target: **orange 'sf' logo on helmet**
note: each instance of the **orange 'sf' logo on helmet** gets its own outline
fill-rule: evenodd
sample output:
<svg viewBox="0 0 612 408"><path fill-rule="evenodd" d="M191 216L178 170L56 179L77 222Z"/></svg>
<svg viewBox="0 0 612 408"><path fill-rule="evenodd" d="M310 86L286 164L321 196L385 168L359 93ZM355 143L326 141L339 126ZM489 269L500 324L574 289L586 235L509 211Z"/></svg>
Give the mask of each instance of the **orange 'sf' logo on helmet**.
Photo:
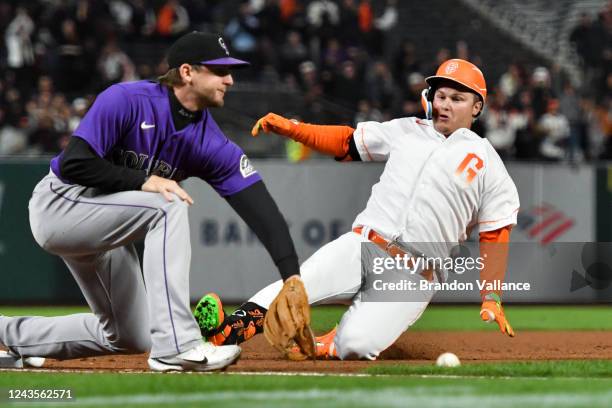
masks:
<svg viewBox="0 0 612 408"><path fill-rule="evenodd" d="M473 153L468 153L460 164L455 171L455 175L462 178L465 174L465 180L469 185L477 175L480 170L484 167L484 163L482 159L477 155Z"/></svg>
<svg viewBox="0 0 612 408"><path fill-rule="evenodd" d="M454 61L451 61L445 68L445 73L447 74L451 74L455 72L459 67L458 63Z"/></svg>
<svg viewBox="0 0 612 408"><path fill-rule="evenodd" d="M454 58L443 62L439 67L435 75L426 78L427 84L431 87L435 87L435 82L442 79L446 79L456 82L465 86L473 91L481 97L483 103L486 101L487 93L485 78L481 70L469 61Z"/></svg>
<svg viewBox="0 0 612 408"><path fill-rule="evenodd" d="M427 77L425 80L429 87L423 91L421 101L424 110L428 119L432 119L432 103L437 82L444 79L452 81L462 85L479 95L484 106L487 96L487 92L485 79L481 70L469 61L455 58L443 62L438 68L435 75ZM476 116L480 115L482 108L481 108Z"/></svg>

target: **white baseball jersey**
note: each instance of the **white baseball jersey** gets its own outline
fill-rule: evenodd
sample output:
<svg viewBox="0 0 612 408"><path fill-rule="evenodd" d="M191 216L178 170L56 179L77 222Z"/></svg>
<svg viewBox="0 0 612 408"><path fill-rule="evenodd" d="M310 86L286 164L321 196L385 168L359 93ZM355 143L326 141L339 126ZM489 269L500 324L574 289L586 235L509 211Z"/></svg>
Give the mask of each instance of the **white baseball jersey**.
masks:
<svg viewBox="0 0 612 408"><path fill-rule="evenodd" d="M432 121L410 117L384 122L360 122L353 135L362 161L387 161L379 182L373 186L366 208L357 217L353 226L361 225L370 227L388 238L404 242L439 242L454 243L464 241L467 237L467 231L477 225L481 232L495 230L508 225L516 224L519 201L517 190L500 157L489 142L468 129L461 127L447 138L434 129Z"/></svg>
<svg viewBox="0 0 612 408"><path fill-rule="evenodd" d="M360 123L354 133L354 139L362 161L387 161L379 182L375 184L365 210L358 215L353 226L361 225L367 228L359 235L349 232L322 247L301 265L301 275L311 303L352 303L337 328L334 344L340 358L358 358L375 359L421 316L435 291L421 291L417 297L400 302L384 302L368 301L357 295L362 289L363 262L369 262L364 256L362 245L366 240L368 228L373 229L387 238L407 245L407 250L417 250L428 256L448 256L448 251L454 244L467 238L466 230L479 224L480 231L489 231L516 224L519 201L517 191L500 158L490 143L467 129L459 129L447 138L434 130L432 122L411 117L382 123L374 122ZM282 286L282 281L277 281L258 292L249 301L268 308ZM385 253L375 246L372 253Z"/></svg>

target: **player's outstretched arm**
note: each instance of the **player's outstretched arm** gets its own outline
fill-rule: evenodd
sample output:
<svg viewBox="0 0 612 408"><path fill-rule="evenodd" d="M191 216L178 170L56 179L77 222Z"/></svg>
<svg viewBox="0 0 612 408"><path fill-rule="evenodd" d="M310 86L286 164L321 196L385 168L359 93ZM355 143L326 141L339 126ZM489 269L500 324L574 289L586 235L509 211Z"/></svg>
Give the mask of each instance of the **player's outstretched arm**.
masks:
<svg viewBox="0 0 612 408"><path fill-rule="evenodd" d="M496 281L503 282L507 263L508 249L511 227L507 226L497 230L484 232L480 232L480 253L483 260L484 266L480 274L480 280L490 282ZM484 290L481 292L482 304L480 314L481 319L486 322L490 322L495 321L498 325L501 332L511 337L515 336L514 330L509 323L505 315L501 302L501 291L497 290Z"/></svg>
<svg viewBox="0 0 612 408"><path fill-rule="evenodd" d="M273 132L288 137L305 145L319 152L333 156L338 159L343 160L350 160L352 156L349 147L353 134L354 130L351 126L333 125L316 125L298 122L273 113L269 113L257 121L252 130L251 135L256 136L261 132Z"/></svg>
<svg viewBox="0 0 612 408"><path fill-rule="evenodd" d="M245 222L261 241L277 267L284 282L282 289L270 306L266 315L264 323L264 333L267 340L276 348L291 359L303 359L307 357L314 357L314 339L310 326L310 312L307 294L299 274L299 265L297 256L288 226L278 207L262 181L258 181L252 185L232 195L226 197L227 202ZM300 351L294 354L293 347L296 343Z"/></svg>

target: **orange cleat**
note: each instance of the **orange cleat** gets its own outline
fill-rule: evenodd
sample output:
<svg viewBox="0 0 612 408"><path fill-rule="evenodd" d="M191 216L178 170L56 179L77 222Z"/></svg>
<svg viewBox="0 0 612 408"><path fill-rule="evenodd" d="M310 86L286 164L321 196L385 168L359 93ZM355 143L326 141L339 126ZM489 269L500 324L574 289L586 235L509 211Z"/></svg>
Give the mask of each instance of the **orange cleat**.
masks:
<svg viewBox="0 0 612 408"><path fill-rule="evenodd" d="M315 337L316 354L316 358L323 360L334 359L338 359L337 349L335 348L334 339L336 335L337 325L329 332L321 336ZM296 352L299 351L296 345Z"/></svg>

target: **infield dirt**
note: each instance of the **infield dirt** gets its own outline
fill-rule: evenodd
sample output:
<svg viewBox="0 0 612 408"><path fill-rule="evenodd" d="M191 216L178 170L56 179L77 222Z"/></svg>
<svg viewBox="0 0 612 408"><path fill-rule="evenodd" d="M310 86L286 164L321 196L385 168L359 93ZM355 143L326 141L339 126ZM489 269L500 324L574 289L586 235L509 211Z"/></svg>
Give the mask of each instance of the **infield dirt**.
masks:
<svg viewBox="0 0 612 408"><path fill-rule="evenodd" d="M254 372L355 372L374 364L433 364L438 355L446 351L454 352L465 363L503 361L612 359L612 332L598 331L531 331L519 332L515 338L506 337L498 332L454 331L416 331L404 333L398 341L384 352L377 361L313 361L295 362L284 360L274 349L269 346L263 336L258 336L252 340L243 344L243 352L240 361L235 365L230 367L227 371ZM123 355L59 361L48 358L44 368L50 369L98 370L103 371L147 371L146 355Z"/></svg>

